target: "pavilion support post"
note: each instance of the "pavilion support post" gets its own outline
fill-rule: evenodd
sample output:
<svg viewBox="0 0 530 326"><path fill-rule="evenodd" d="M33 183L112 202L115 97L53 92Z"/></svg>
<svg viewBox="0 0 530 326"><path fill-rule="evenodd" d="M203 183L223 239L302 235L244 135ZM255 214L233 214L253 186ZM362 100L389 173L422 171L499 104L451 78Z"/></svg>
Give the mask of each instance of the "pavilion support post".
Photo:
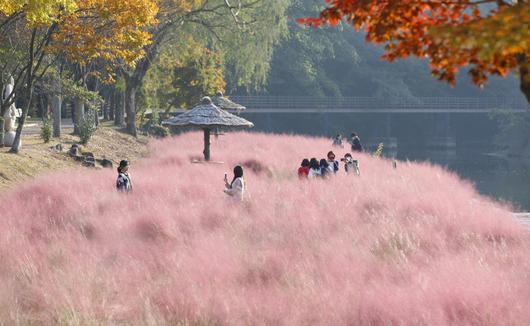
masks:
<svg viewBox="0 0 530 326"><path fill-rule="evenodd" d="M205 128L204 131L204 152L203 150L204 157L206 161L210 161L210 137L211 131L209 128Z"/></svg>

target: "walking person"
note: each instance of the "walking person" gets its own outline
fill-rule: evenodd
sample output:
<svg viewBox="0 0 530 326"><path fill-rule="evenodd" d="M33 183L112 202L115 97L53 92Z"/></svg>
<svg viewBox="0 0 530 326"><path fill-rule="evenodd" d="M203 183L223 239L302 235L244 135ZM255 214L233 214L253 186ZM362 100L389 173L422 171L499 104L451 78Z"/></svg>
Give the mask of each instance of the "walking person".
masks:
<svg viewBox="0 0 530 326"><path fill-rule="evenodd" d="M359 136L354 132L351 135L351 140L350 138L349 142L351 145L351 150L354 152L361 152L363 151L363 147L360 140Z"/></svg>
<svg viewBox="0 0 530 326"><path fill-rule="evenodd" d="M225 183L225 187L224 192L235 199L242 201L245 199L246 191L246 185L245 181L243 177L244 172L241 166L237 165L233 170L234 176L230 183L228 182L227 173L224 179Z"/></svg>
<svg viewBox="0 0 530 326"><path fill-rule="evenodd" d="M119 165L117 169L118 173L118 175L116 183L116 187L118 191L128 193L132 191L132 183L131 178L128 172L129 168L129 162L126 160L122 160Z"/></svg>
<svg viewBox="0 0 530 326"><path fill-rule="evenodd" d="M321 176L321 171L319 163L316 158L311 158L310 163L310 167L309 171L308 176L309 179L313 179Z"/></svg>
<svg viewBox="0 0 530 326"><path fill-rule="evenodd" d="M307 179L308 177L309 172L310 168L310 163L309 159L303 159L301 165L298 170L298 177L301 179Z"/></svg>
<svg viewBox="0 0 530 326"><path fill-rule="evenodd" d="M335 155L333 151L329 151L327 155L327 161L329 168L328 166L329 171L333 173L337 173L339 170L339 162L335 160Z"/></svg>
<svg viewBox="0 0 530 326"><path fill-rule="evenodd" d="M342 149L343 145L342 142L342 138L343 138L341 134L339 134L334 137L336 138L333 138L333 141L332 146L337 147L341 147Z"/></svg>

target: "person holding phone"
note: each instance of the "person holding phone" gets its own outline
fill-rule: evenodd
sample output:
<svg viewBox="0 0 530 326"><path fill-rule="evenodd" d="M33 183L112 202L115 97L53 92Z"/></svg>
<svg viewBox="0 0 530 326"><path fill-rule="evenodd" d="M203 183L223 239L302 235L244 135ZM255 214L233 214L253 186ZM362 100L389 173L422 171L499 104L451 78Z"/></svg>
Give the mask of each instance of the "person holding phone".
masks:
<svg viewBox="0 0 530 326"><path fill-rule="evenodd" d="M225 172L224 182L225 180L225 187L224 192L228 195L238 200L242 201L245 199L246 187L245 181L243 177L243 168L238 165L233 169L234 176L231 182L229 184L227 175Z"/></svg>
<svg viewBox="0 0 530 326"><path fill-rule="evenodd" d="M333 151L329 151L327 155L327 160L329 172L331 172L335 174L339 171L339 162L335 160L335 155Z"/></svg>

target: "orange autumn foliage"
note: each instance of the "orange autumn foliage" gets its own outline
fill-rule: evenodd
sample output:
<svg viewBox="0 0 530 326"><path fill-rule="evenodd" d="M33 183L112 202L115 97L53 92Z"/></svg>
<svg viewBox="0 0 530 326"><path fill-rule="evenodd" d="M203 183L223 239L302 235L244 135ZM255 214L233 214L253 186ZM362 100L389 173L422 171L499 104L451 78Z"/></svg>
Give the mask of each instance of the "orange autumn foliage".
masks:
<svg viewBox="0 0 530 326"><path fill-rule="evenodd" d="M457 72L464 66L469 66L469 72L475 85L483 85L490 75L506 76L510 71L518 70L521 81L521 88L530 103L530 2L526 0L516 2L495 0L326 0L327 8L323 10L318 18L299 18L299 23L317 27L326 24L335 25L343 21L348 23L358 30L363 29L366 33L366 41L378 44L383 44L385 48L383 59L390 61L411 56L429 59L432 74L442 80L454 84ZM489 4L488 10L479 6Z"/></svg>
<svg viewBox="0 0 530 326"><path fill-rule="evenodd" d="M146 27L156 22L155 18L158 10L157 2L151 0L84 0L77 2L77 10L70 14L63 17L58 25L58 31L54 36L53 44L56 49L65 52L69 58L78 63L85 64L97 58L101 58L111 62L117 58L124 60L127 63L132 63L143 55L143 47L150 42L151 36Z"/></svg>

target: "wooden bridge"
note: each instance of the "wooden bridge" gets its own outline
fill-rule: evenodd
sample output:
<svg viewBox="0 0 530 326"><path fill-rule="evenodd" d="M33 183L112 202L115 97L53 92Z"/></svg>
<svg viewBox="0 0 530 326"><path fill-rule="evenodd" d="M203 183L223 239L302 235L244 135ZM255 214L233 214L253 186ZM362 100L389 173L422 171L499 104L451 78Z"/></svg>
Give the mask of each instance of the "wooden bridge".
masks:
<svg viewBox="0 0 530 326"><path fill-rule="evenodd" d="M285 97L263 96L231 96L232 100L247 107L246 113L374 113L481 113L486 114L496 110L509 110L513 112L522 113L530 110L530 105L521 97L432 97L410 98L386 98L364 97L323 98L319 97Z"/></svg>

